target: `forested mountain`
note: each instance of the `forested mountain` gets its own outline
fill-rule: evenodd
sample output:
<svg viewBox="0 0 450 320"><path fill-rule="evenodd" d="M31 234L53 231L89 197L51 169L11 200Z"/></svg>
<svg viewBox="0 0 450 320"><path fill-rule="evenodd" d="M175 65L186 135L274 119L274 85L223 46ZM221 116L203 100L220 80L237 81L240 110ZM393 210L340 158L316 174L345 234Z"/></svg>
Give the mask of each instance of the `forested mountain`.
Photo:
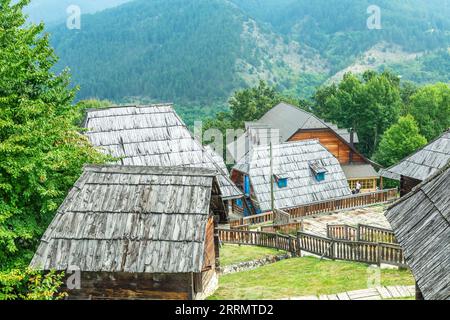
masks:
<svg viewBox="0 0 450 320"><path fill-rule="evenodd" d="M64 22L68 15L67 8L72 5L78 5L83 15L84 14L89 14L109 8L131 1L132 0L32 0L30 4L25 9L25 13L29 16L29 20L35 23L44 22L48 25L52 25Z"/></svg>
<svg viewBox="0 0 450 320"><path fill-rule="evenodd" d="M419 82L446 81L449 72L442 71L442 59L446 65L450 34L450 0L378 0L377 4L381 10L381 30L368 30L366 23L369 15L367 8L374 3L367 0L163 0L135 0L118 7L91 15L82 16L82 30L68 30L64 25L47 29L52 33L52 43L61 59L57 68L70 66L75 83L82 85L79 98L95 97L121 101L129 100L172 101L177 103L202 105L225 102L233 90L257 83L260 78L291 94L298 96L310 96L319 84L360 60L367 60L362 67L358 63L355 70L392 68L405 78ZM376 54L366 56L367 52Z"/></svg>

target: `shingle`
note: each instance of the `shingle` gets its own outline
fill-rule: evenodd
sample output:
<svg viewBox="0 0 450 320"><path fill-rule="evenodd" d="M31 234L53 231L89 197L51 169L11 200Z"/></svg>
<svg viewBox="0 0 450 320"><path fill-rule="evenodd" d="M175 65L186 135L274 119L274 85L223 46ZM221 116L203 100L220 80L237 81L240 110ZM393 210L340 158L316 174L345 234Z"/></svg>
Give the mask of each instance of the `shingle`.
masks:
<svg viewBox="0 0 450 320"><path fill-rule="evenodd" d="M285 143L273 146L273 174L282 173L283 177L288 179L287 187L280 188L275 184L274 191L276 208L281 209L293 208L303 204L351 195L346 178L336 158L330 153L316 140L307 140L303 141ZM245 173L249 174L250 180L260 209L265 212L271 210L270 189L270 148L266 146L261 146L255 148L233 168L237 170L244 168L249 168ZM327 171L325 181L317 181L310 167L310 161L316 161Z"/></svg>
<svg viewBox="0 0 450 320"><path fill-rule="evenodd" d="M418 285L426 299L437 300L450 299L450 201L450 162L415 188L407 195L396 202L386 211L386 216L392 227L400 244L403 249L406 261L413 273Z"/></svg>
<svg viewBox="0 0 450 320"><path fill-rule="evenodd" d="M449 129L439 137L431 142L427 145L401 161L397 164L386 169L380 171L381 175L387 178L398 180L400 180L400 176L404 176L423 181L432 175L441 168L445 166L450 159L450 129Z"/></svg>
<svg viewBox="0 0 450 320"><path fill-rule="evenodd" d="M88 110L84 125L87 129L86 135L94 146L98 147L100 151L119 159L117 163L125 165L140 166L165 166L202 167L216 170L223 200L242 197L242 193L229 178L227 172L223 171L222 164L216 162L217 158L212 157L192 135L186 126L173 109L171 104L160 104L158 105L113 107L105 109L96 109Z"/></svg>
<svg viewBox="0 0 450 320"><path fill-rule="evenodd" d="M46 232L30 265L36 268L64 270L71 265L79 266L82 271L136 272L200 272L202 267L206 223L209 217L211 190L216 171L212 170L193 168L161 168L126 166L86 166L82 175L61 206ZM180 257L191 257L186 260Z"/></svg>

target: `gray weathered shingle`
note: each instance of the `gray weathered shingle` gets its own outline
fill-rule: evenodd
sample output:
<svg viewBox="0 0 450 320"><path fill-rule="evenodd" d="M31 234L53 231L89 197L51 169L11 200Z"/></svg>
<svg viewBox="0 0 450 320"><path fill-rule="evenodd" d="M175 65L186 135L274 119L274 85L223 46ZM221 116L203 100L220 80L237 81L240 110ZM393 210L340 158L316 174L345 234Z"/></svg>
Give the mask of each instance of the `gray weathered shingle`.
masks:
<svg viewBox="0 0 450 320"><path fill-rule="evenodd" d="M280 188L275 184L274 191L275 207L279 209L293 208L308 203L351 195L346 178L337 159L316 140L294 141L273 146L273 174L288 178L288 187ZM270 184L270 148L266 146L255 147L255 148L237 163L234 169L248 174L258 203L262 211L271 211ZM315 177L310 167L310 162L318 162L327 171L325 181L318 182Z"/></svg>
<svg viewBox="0 0 450 320"><path fill-rule="evenodd" d="M384 177L392 179L399 180L401 175L423 181L447 164L450 159L450 129L449 129L439 137L431 142L427 145L401 161L399 163L388 168L380 171L380 174Z"/></svg>
<svg viewBox="0 0 450 320"><path fill-rule="evenodd" d="M77 266L83 271L171 273L176 272L200 272L202 267L206 224L209 216L211 193L215 172L207 169L187 168L162 168L119 166L87 166L79 179L65 200L42 238L41 243L31 263L32 267L47 270L51 269L64 270L71 266Z"/></svg>
<svg viewBox="0 0 450 320"><path fill-rule="evenodd" d="M313 114L292 105L282 102L271 109L259 120L245 123L246 133L238 138L235 142L230 143L226 148L237 161L248 152L252 145L264 144L268 146L268 136L270 136L270 130L276 130L277 137L273 137L280 142L287 142L299 129L330 129L348 143L350 143L350 132L346 129L341 129L332 123L326 122ZM356 133L354 135L354 143L358 143L358 137ZM258 140L262 140L264 143L258 143Z"/></svg>
<svg viewBox="0 0 450 320"><path fill-rule="evenodd" d="M405 258L425 299L430 300L450 300L450 162L449 164L419 185L410 193L393 204L385 214L388 219L403 250Z"/></svg>
<svg viewBox="0 0 450 320"><path fill-rule="evenodd" d="M192 135L186 126L173 109L171 104L161 104L159 105L111 107L112 108L89 110L85 119L86 135L94 146L98 147L104 152L120 159L118 163L125 165L150 166L166 166L203 167L218 170L218 179L223 199L237 198L243 195L229 178L226 172L222 172L221 167Z"/></svg>

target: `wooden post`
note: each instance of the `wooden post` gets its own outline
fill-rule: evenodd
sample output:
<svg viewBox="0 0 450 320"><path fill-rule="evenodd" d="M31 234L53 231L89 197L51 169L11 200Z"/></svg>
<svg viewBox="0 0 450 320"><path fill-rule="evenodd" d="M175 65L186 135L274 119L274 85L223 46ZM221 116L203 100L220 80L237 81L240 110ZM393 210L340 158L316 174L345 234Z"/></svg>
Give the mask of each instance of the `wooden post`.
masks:
<svg viewBox="0 0 450 320"><path fill-rule="evenodd" d="M270 180L271 202L271 206L272 214L276 214L274 212L274 187L273 168L273 157L272 142L270 142Z"/></svg>
<svg viewBox="0 0 450 320"><path fill-rule="evenodd" d="M378 266L381 266L381 247L379 241L377 244L377 260Z"/></svg>

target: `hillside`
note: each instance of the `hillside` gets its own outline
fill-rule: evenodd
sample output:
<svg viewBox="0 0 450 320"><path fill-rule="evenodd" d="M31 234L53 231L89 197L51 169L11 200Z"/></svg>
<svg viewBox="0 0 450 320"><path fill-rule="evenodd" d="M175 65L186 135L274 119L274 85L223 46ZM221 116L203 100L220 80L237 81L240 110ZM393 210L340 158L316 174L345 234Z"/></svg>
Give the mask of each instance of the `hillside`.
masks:
<svg viewBox="0 0 450 320"><path fill-rule="evenodd" d="M131 0L54 0L32 0L25 10L25 13L28 15L31 22L38 23L42 21L49 25L54 25L59 23L63 23L68 16L67 8L72 5L76 5L80 7L82 14L90 14L109 8L115 7Z"/></svg>
<svg viewBox="0 0 450 320"><path fill-rule="evenodd" d="M387 68L401 71L404 78L424 83L431 79L441 79L438 63L422 62L416 59L432 59L436 53L450 45L450 0L379 0L382 11L382 30L370 30L366 27L368 0L318 0L313 2L304 0L135 0L115 8L83 17L81 30L67 30L64 25L49 29L57 53L61 58L57 68L69 66L72 71L74 82L82 86L78 98L96 97L120 101L130 100L169 101L184 104L209 105L224 102L235 89L251 85L262 79L293 95L307 97L313 93L316 87L330 78L337 79L346 71Z"/></svg>

